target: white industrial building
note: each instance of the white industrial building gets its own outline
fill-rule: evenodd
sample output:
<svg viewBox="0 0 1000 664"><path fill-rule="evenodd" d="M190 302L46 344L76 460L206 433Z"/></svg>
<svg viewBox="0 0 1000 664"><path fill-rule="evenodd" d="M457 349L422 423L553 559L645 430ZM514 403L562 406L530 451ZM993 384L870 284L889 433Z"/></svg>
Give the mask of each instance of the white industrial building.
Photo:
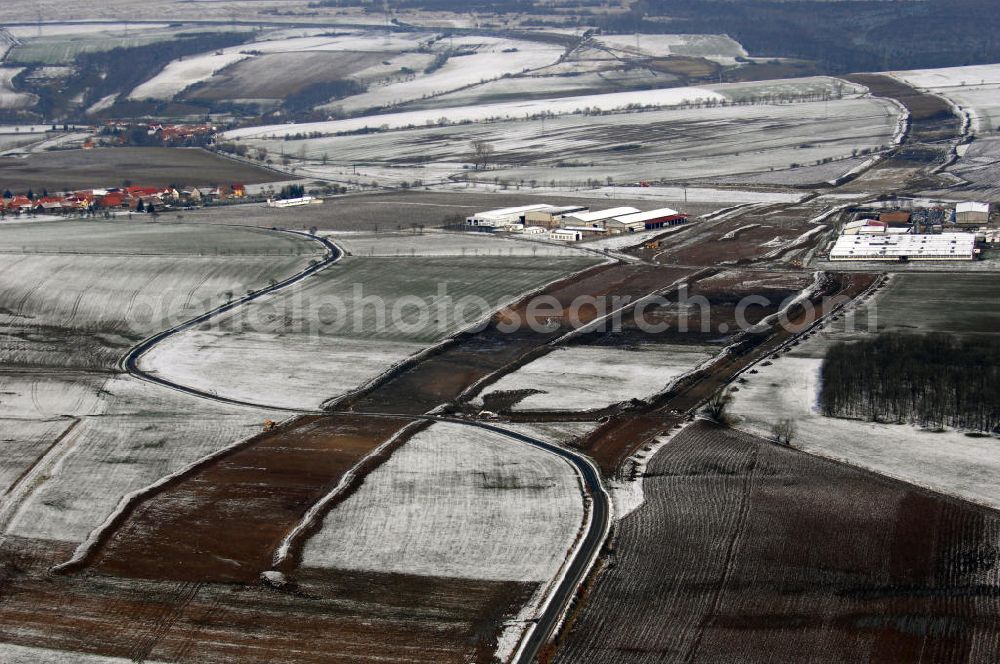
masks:
<svg viewBox="0 0 1000 664"><path fill-rule="evenodd" d="M527 211L524 215L524 220L525 224L541 226L548 228L553 228L559 225L562 219L572 214L581 213L585 213L589 211L589 207L580 205L553 207L548 209Z"/></svg>
<svg viewBox="0 0 1000 664"><path fill-rule="evenodd" d="M526 213L534 211L556 210L555 206L544 204L530 205L498 209L481 212L466 218L466 226L494 229L524 223Z"/></svg>
<svg viewBox="0 0 1000 664"><path fill-rule="evenodd" d="M548 235L549 239L568 242L575 242L582 239L582 234L580 231L564 229L564 228L551 230Z"/></svg>
<svg viewBox="0 0 1000 664"><path fill-rule="evenodd" d="M563 224L573 226L592 226L605 227L605 222L616 217L640 212L635 207L623 207L625 206L598 211L574 213L564 217Z"/></svg>
<svg viewBox="0 0 1000 664"><path fill-rule="evenodd" d="M989 203L967 202L963 202L956 205L956 214L955 218L956 224L963 226L984 226L988 224L990 215L991 207Z"/></svg>
<svg viewBox="0 0 1000 664"><path fill-rule="evenodd" d="M686 222L687 216L670 208L661 208L643 212L637 212L618 216L607 222L607 228L613 231L617 228L629 232L635 232L654 229Z"/></svg>
<svg viewBox="0 0 1000 664"><path fill-rule="evenodd" d="M977 251L975 247L976 239L975 235L968 233L944 233L935 235L916 235L904 234L882 235L840 235L830 253L830 261L904 261L973 260Z"/></svg>
<svg viewBox="0 0 1000 664"><path fill-rule="evenodd" d="M891 227L885 222L872 219L862 219L849 222L844 226L842 233L845 235L874 235L897 234L904 234L909 232L909 228L897 227Z"/></svg>

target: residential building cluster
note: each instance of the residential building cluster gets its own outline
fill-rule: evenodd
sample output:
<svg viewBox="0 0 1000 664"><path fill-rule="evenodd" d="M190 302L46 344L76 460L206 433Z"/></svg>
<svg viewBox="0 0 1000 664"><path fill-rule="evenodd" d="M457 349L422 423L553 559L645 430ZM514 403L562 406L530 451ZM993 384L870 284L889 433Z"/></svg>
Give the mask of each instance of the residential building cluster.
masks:
<svg viewBox="0 0 1000 664"><path fill-rule="evenodd" d="M38 195L31 191L19 195L6 190L0 202L0 213L5 215L36 214L72 214L95 211L128 211L153 212L164 207L201 205L207 202L232 198L237 199L246 197L246 187L240 183L226 186L201 189L196 188L180 189L173 187L130 186L98 189L87 189L55 195L44 192Z"/></svg>

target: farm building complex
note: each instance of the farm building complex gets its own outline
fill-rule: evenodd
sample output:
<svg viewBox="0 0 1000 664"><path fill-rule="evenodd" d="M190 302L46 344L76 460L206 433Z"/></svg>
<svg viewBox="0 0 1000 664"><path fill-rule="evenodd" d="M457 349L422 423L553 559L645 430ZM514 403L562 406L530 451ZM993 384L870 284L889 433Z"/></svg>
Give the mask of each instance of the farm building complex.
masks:
<svg viewBox="0 0 1000 664"><path fill-rule="evenodd" d="M556 206L540 204L484 211L467 217L465 223L468 229L536 234L547 231L549 239L575 241L588 237L639 232L684 223L688 220L688 216L670 208L662 208L643 212L633 207L619 207L591 212L587 206Z"/></svg>
<svg viewBox="0 0 1000 664"><path fill-rule="evenodd" d="M830 261L904 261L927 260L973 260L976 253L976 235L965 233L944 233L933 235L913 235L905 234L883 235L866 235L862 234L842 235L838 238L830 254Z"/></svg>

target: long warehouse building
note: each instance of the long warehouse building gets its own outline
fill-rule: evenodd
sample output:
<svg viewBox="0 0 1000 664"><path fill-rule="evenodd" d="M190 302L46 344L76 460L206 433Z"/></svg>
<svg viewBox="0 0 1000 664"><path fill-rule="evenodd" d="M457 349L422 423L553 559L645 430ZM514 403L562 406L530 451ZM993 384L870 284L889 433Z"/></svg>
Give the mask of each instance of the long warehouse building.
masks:
<svg viewBox="0 0 1000 664"><path fill-rule="evenodd" d="M970 233L945 233L936 235L845 235L839 236L830 254L830 261L923 261L946 260L952 261L973 260L976 254L976 236Z"/></svg>

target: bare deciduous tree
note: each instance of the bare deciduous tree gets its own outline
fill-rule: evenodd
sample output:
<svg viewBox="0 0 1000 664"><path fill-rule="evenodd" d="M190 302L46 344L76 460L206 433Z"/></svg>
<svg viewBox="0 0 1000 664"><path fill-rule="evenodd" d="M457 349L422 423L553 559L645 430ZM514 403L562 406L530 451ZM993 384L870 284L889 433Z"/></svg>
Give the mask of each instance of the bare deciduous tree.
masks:
<svg viewBox="0 0 1000 664"><path fill-rule="evenodd" d="M728 407L731 402L732 398L729 394L724 391L719 391L709 399L703 409L704 415L717 423L724 424L728 424Z"/></svg>
<svg viewBox="0 0 1000 664"><path fill-rule="evenodd" d="M472 140L473 159L476 170L485 170L492 161L495 151L495 147L490 143L480 139Z"/></svg>
<svg viewBox="0 0 1000 664"><path fill-rule="evenodd" d="M772 433L776 442L786 445L790 445L792 439L795 435L796 430L795 423L790 419L779 419L772 427Z"/></svg>

